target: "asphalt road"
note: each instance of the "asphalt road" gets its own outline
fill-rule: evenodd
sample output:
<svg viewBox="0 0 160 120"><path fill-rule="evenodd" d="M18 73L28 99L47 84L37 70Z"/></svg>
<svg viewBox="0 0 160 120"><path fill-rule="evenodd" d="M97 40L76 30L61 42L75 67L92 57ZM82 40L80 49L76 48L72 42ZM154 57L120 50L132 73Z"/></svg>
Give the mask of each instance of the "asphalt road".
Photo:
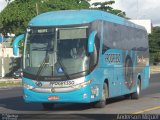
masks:
<svg viewBox="0 0 160 120"><path fill-rule="evenodd" d="M53 110L49 111L44 111L40 103L26 103L23 101L22 94L22 89L21 87L15 88L0 88L0 113L12 113L17 114L21 113L34 114L127 114L135 114L139 113L146 114L150 113L155 114L160 114L160 74L153 74L155 75L151 75L150 85L146 90L142 91L142 93L140 99L136 100L132 100L124 98L123 96L112 99L109 100L108 103L105 108L93 108L89 105L85 104L58 104Z"/></svg>

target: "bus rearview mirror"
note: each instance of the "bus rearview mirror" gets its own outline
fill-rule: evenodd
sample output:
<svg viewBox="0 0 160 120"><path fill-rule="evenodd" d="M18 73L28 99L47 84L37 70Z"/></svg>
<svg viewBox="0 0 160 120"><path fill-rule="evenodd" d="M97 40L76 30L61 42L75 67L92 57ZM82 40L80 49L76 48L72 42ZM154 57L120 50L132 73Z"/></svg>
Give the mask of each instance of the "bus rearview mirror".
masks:
<svg viewBox="0 0 160 120"><path fill-rule="evenodd" d="M92 31L90 35L89 34L88 45L88 52L90 53L94 52L94 47L95 37L97 33L97 31Z"/></svg>
<svg viewBox="0 0 160 120"><path fill-rule="evenodd" d="M13 53L14 57L19 57L19 50L18 45L20 41L24 39L24 34L20 34L22 35L17 36L14 41L13 44Z"/></svg>

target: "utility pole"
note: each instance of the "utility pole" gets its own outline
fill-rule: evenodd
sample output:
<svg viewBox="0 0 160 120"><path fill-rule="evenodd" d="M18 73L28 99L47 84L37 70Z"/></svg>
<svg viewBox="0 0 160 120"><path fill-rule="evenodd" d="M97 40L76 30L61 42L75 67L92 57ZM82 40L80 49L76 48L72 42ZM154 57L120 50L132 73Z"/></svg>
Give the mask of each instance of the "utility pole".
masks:
<svg viewBox="0 0 160 120"><path fill-rule="evenodd" d="M137 21L139 18L139 0L137 0Z"/></svg>
<svg viewBox="0 0 160 120"><path fill-rule="evenodd" d="M3 42L3 34L2 36L2 46L1 44L2 50L2 68L1 66L2 75L0 76L4 77L5 76L4 73L5 75L4 71L5 73L4 68L4 55Z"/></svg>
<svg viewBox="0 0 160 120"><path fill-rule="evenodd" d="M36 10L37 16L39 14L38 5L38 3L36 3Z"/></svg>

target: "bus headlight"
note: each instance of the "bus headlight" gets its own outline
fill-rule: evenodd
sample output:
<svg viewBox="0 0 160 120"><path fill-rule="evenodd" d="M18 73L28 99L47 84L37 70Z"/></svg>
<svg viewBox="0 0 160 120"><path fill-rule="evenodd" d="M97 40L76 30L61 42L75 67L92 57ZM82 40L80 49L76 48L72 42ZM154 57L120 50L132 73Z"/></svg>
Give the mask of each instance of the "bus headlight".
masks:
<svg viewBox="0 0 160 120"><path fill-rule="evenodd" d="M30 90L34 88L33 86L27 84L23 84L23 87Z"/></svg>
<svg viewBox="0 0 160 120"><path fill-rule="evenodd" d="M74 86L73 87L73 88L78 89L80 89L86 86L91 83L92 80L88 80L88 81L78 84Z"/></svg>

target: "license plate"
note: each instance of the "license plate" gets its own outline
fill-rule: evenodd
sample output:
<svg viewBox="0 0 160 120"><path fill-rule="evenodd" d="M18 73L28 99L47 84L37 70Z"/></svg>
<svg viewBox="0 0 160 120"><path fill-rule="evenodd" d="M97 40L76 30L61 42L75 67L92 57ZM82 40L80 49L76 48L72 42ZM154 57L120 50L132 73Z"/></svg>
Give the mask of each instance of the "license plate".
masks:
<svg viewBox="0 0 160 120"><path fill-rule="evenodd" d="M48 100L59 100L59 96L50 96L49 95Z"/></svg>

